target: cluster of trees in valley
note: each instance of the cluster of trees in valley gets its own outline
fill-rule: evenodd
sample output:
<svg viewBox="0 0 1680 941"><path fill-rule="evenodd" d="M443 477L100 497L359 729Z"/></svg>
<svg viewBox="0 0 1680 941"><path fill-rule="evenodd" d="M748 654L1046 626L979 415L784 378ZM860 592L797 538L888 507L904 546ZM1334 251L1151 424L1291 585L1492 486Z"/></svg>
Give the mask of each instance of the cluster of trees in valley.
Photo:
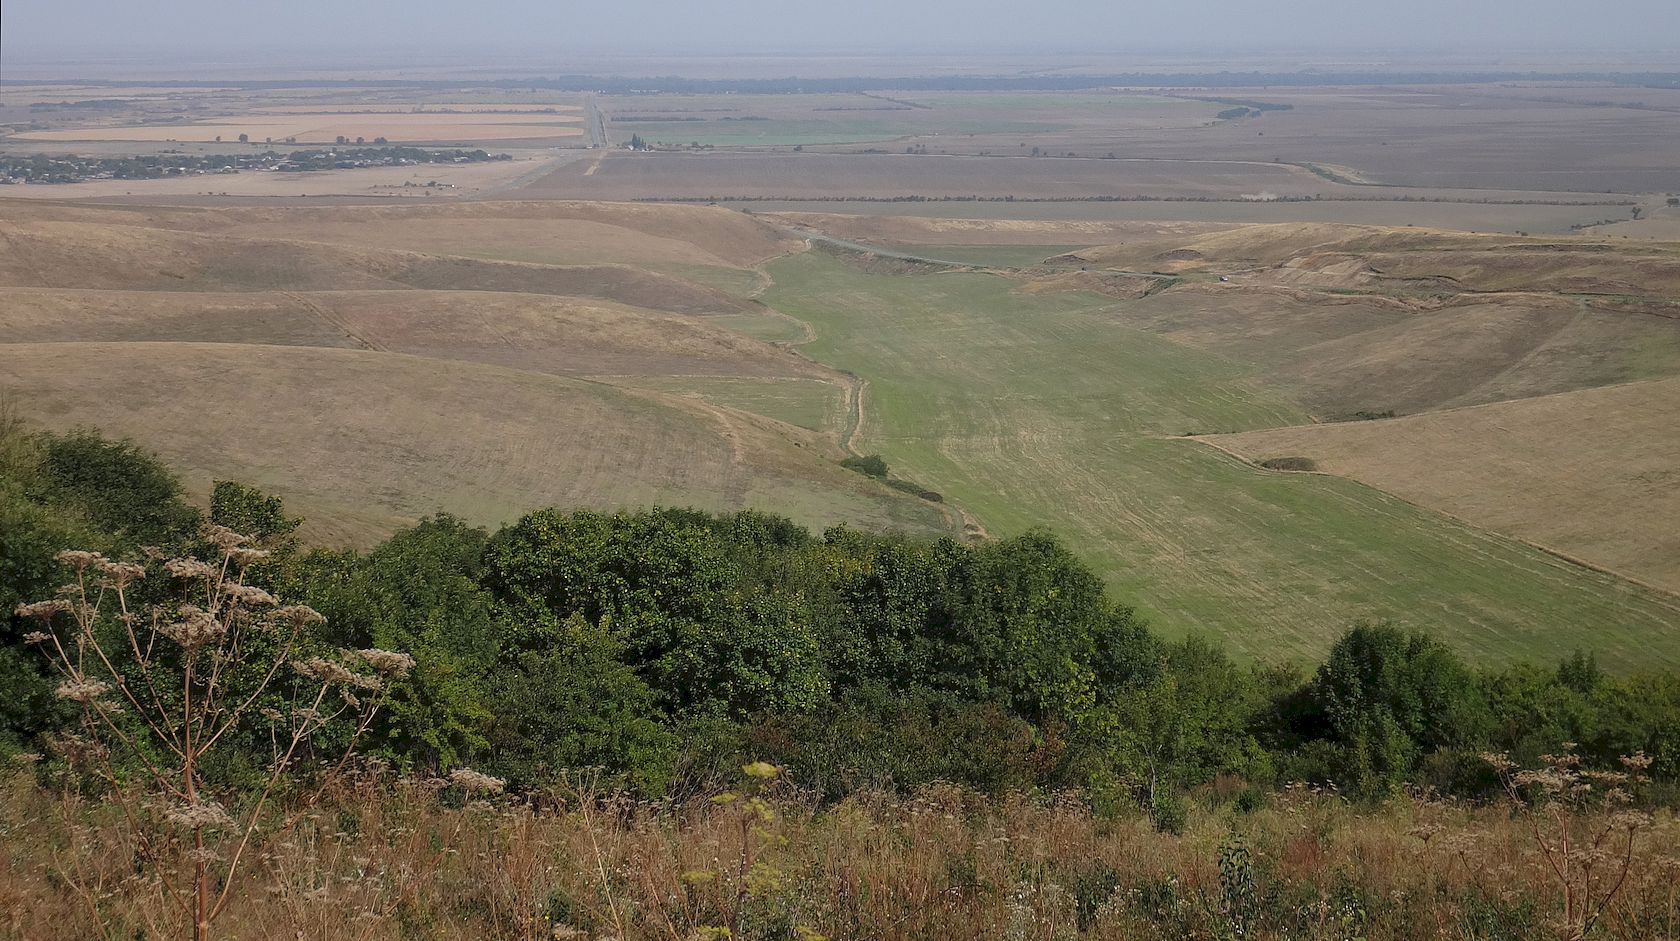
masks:
<svg viewBox="0 0 1680 941"><path fill-rule="evenodd" d="M154 560L200 549L207 520L251 536L272 553L250 569L255 585L326 616L307 640L314 648L400 650L415 661L359 747L402 768L433 775L468 766L506 779L511 789L542 790L567 769L596 768L617 786L642 796L697 794L728 780L745 760L773 761L799 786L830 800L867 788L911 789L940 780L987 792L1076 790L1099 809L1143 808L1166 830L1183 822L1182 794L1215 781L1240 783L1238 800L1263 804L1269 789L1293 780L1333 785L1357 799L1378 799L1412 785L1473 797L1495 795L1501 783L1483 753L1508 753L1521 765L1573 748L1587 766L1614 767L1620 756L1642 753L1652 758L1650 800L1672 800L1680 773L1680 677L1666 673L1607 676L1585 652L1563 663L1476 668L1425 634L1382 624L1352 625L1320 664L1236 663L1213 640L1161 638L1048 532L974 544L836 528L818 534L765 512L541 510L492 531L444 516L424 520L365 553L307 547L279 499L234 482L217 483L207 515L185 501L180 482L148 452L89 433L33 435L12 424L0 432L0 713L0 750L39 751L74 720L18 606L51 597L67 576L55 553L75 547L150 566L135 598L167 605L171 579ZM206 771L234 782L264 765L267 743L251 741L247 757Z"/></svg>

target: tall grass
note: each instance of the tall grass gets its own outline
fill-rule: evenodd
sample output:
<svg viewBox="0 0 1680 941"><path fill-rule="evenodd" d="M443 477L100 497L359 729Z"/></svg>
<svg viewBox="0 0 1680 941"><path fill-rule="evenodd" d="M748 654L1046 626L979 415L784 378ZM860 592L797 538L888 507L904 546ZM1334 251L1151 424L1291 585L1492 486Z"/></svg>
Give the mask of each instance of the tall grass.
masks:
<svg viewBox="0 0 1680 941"><path fill-rule="evenodd" d="M465 796L448 782L398 780L374 765L346 777L287 829L261 828L252 851L255 864L235 874L214 937L232 939L638 939L753 938L941 939L1418 938L1507 939L1578 937L1561 887L1528 819L1508 805L1476 807L1412 799L1361 811L1332 794L1293 789L1243 811L1216 786L1195 797L1183 835L1159 833L1144 816L1104 819L1076 799L1024 796L995 801L952 787L933 787L908 797L869 793L819 808L782 780L759 779L741 793L679 803L641 803L593 790L586 777L537 801ZM153 880L116 803L87 801L25 769L0 783L0 936L23 939L170 937L187 927ZM1593 937L1662 940L1680 935L1680 824L1664 813L1633 841L1625 885L1600 911ZM1618 810L1571 807L1569 823L1590 829Z"/></svg>

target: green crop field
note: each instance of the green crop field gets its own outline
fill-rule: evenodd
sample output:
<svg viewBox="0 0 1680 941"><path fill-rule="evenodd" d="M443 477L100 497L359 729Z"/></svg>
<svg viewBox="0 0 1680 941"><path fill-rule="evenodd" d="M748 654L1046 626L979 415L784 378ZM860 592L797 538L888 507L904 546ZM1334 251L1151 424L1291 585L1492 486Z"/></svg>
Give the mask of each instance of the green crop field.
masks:
<svg viewBox="0 0 1680 941"><path fill-rule="evenodd" d="M773 261L766 304L812 325L816 337L801 349L822 363L858 374L869 383L859 448L882 453L897 474L942 492L1000 537L1043 525L1062 535L1165 632L1215 634L1245 655L1270 657L1319 655L1352 620L1386 618L1432 631L1467 654L1493 661L1560 657L1581 646L1622 667L1680 662L1680 602L1460 523L1345 479L1261 471L1178 435L1270 427L1306 422L1305 412L1232 360L1120 324L1114 299L1082 294L1021 294L1009 280L980 273L881 275L820 252Z"/></svg>

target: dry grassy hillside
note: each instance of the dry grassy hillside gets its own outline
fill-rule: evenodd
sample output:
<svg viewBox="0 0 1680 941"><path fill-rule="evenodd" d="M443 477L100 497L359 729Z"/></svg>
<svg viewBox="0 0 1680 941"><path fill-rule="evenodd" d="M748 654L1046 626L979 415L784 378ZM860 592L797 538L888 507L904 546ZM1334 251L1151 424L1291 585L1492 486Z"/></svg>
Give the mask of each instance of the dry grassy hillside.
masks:
<svg viewBox="0 0 1680 941"><path fill-rule="evenodd" d="M626 245L630 262L731 271L788 247L778 231L733 213L688 207L457 204L446 207L216 210L119 208L9 202L0 219L0 389L52 427L88 424L157 449L200 491L215 477L235 477L276 489L308 516L322 539L366 542L419 515L444 509L486 523L549 504L611 506L677 503L716 509L761 506L817 526L843 520L874 527L945 530L958 524L954 513L839 468L838 428L823 419L803 422L822 434L708 403L698 396L720 381L748 390L798 388L818 416L841 415L850 380L780 347L718 326L710 315L729 314L733 321L774 316L718 288L624 263L615 253ZM558 264L434 253L458 244L511 254L522 238L542 236L540 255ZM559 377L605 377L623 387Z"/></svg>
<svg viewBox="0 0 1680 941"><path fill-rule="evenodd" d="M31 414L56 426L92 425L114 435L131 435L157 451L199 489L212 478L237 478L284 494L314 525L314 536L359 544L431 512L448 511L479 522L499 521L541 506L691 505L718 510L750 506L773 508L810 522L844 519L875 527L939 528L943 519L933 506L891 492L822 458L826 443L751 416L671 397L499 367L369 351L229 344L154 342L0 344L0 372Z"/></svg>
<svg viewBox="0 0 1680 941"><path fill-rule="evenodd" d="M1680 374L1680 308L1668 303L1538 294L1464 294L1430 298L1411 298L1190 281L1113 312L1118 321L1258 366L1262 380L1293 397L1319 418L1334 420L1360 411L1410 413Z"/></svg>
<svg viewBox="0 0 1680 941"><path fill-rule="evenodd" d="M797 248L797 242L776 229L738 213L716 207L551 201L537 202L469 202L430 206L370 206L317 208L93 206L70 203L29 203L14 201L7 204L7 220L81 222L250 238L270 238L346 244L351 246L561 264L617 263L621 264L676 263L748 267Z"/></svg>
<svg viewBox="0 0 1680 941"><path fill-rule="evenodd" d="M1309 459L1322 471L1345 475L1500 532L1524 538L1680 593L1680 434L1680 379L1662 379L1377 421L1305 426L1213 437L1209 441L1256 462L1296 456Z"/></svg>
<svg viewBox="0 0 1680 941"><path fill-rule="evenodd" d="M1680 245L1587 239L1539 239L1347 225L1257 225L1199 234L1145 237L1070 253L1054 260L1104 272L1158 272L1177 279L1145 301L1117 309L1120 320L1263 368L1263 378L1325 419L1362 411L1411 413L1680 374L1680 260Z"/></svg>
<svg viewBox="0 0 1680 941"><path fill-rule="evenodd" d="M205 234L120 224L17 220L9 216L0 223L0 285L11 286L120 290L282 291L363 290L417 288L502 291L592 297L642 307L694 314L739 312L742 303L717 290L651 271L616 265L559 266L371 249L286 239L248 238L227 233Z"/></svg>
<svg viewBox="0 0 1680 941"><path fill-rule="evenodd" d="M1066 260L1096 266L1176 273L1201 272L1243 277L1258 283L1285 283L1340 290L1511 291L1668 297L1680 292L1680 246L1654 242L1630 242L1583 238L1531 238L1444 232L1440 230L1323 224L1248 225L1192 237L1146 238L1074 252Z"/></svg>
<svg viewBox="0 0 1680 941"><path fill-rule="evenodd" d="M0 288L0 343L87 341L225 342L372 349L501 365L560 375L709 375L832 379L832 375L787 350L714 325L708 320L583 298L480 291L379 290L252 293L71 290Z"/></svg>
<svg viewBox="0 0 1680 941"><path fill-rule="evenodd" d="M1164 271L1180 278L1171 288L1115 310L1117 320L1260 367L1262 379L1327 420L1394 413L1410 417L1389 421L1313 425L1216 439L1255 461L1296 456L1496 531L1553 547L1595 564L1680 591L1680 548L1671 531L1680 511L1672 486L1680 477L1680 438L1674 434L1680 365L1680 245L1585 238L1532 239L1371 226L1247 226L1189 237L1149 238L1072 253L1062 259L1113 270Z"/></svg>

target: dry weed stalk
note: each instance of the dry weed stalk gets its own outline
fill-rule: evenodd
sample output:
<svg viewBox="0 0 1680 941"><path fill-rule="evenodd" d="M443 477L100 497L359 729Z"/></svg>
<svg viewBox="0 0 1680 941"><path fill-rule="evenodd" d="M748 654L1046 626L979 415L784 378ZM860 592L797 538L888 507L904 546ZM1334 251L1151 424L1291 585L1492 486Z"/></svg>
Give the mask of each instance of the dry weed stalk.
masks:
<svg viewBox="0 0 1680 941"><path fill-rule="evenodd" d="M1641 753L1621 758L1623 771L1584 768L1569 742L1561 754L1542 756L1542 768L1521 770L1507 755L1489 754L1482 756L1497 772L1511 806L1523 821L1563 896L1563 911L1557 928L1563 941L1581 941L1593 930L1625 887L1634 866L1636 837L1653 825L1651 815L1631 808L1633 787L1642 781L1653 760Z"/></svg>
<svg viewBox="0 0 1680 941"><path fill-rule="evenodd" d="M325 780L341 769L382 705L388 681L405 673L413 661L404 655L379 650L341 651L339 657L301 656L307 630L325 619L306 605L283 606L266 591L246 582L247 567L268 555L248 538L221 526L210 526L205 537L219 552L215 562L183 556L146 565L113 561L96 552L67 550L56 556L75 576L54 598L18 607L18 615L35 618L41 627L25 638L43 647L62 678L56 695L80 708L81 734L66 739L61 748L76 766L96 773L120 808L139 856L181 915L190 922L193 941L203 941L231 898L237 872L283 774L329 723L346 720L353 731ZM202 768L218 747L250 733L265 734L273 748L266 775L236 817L232 791L216 796ZM131 587L141 579L162 574L178 582L180 601L137 609L130 604ZM278 695L278 679L289 665L296 678L289 699ZM169 830L190 834L190 846L171 861L165 851L181 847ZM266 697L286 706L262 705Z"/></svg>

